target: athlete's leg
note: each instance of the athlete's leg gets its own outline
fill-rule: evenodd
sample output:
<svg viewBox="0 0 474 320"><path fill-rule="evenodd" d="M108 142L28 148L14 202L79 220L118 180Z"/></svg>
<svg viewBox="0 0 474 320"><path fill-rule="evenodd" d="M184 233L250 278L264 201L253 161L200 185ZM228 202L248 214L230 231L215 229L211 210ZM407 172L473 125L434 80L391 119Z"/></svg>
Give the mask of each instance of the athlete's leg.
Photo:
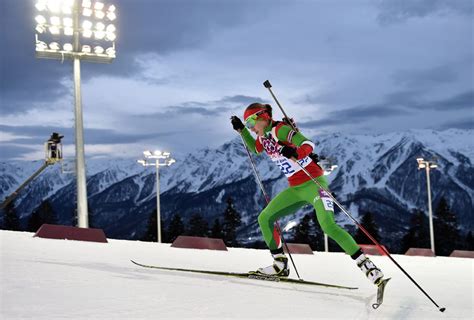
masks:
<svg viewBox="0 0 474 320"><path fill-rule="evenodd" d="M288 259L284 253L281 244L280 236L275 227L275 223L278 218L291 214L307 202L301 200L291 187L276 196L259 215L258 220L264 239L272 254L274 260L272 265L263 268L259 268L257 272L268 275L277 276L289 276Z"/></svg>
<svg viewBox="0 0 474 320"><path fill-rule="evenodd" d="M310 180L311 185L307 183L302 186L304 197L311 201L311 197L313 197L312 202L315 209L318 221L323 231L332 239L337 242L340 247L355 260L358 266L371 281L377 285L382 282L383 274L380 269L376 267L370 259L364 255L360 247L349 233L336 224L334 218L334 208L332 199L327 194L325 190L329 191L327 181L324 175L316 178L323 188L321 188Z"/></svg>
<svg viewBox="0 0 474 320"><path fill-rule="evenodd" d="M325 189L329 191L327 181L324 175L316 178L318 182L322 185L323 189L316 185L313 181L309 181L301 186L302 192L306 200L312 204L316 212L317 219L324 233L325 233L339 245L347 254L352 255L357 252L360 248L350 234L338 225L336 223L334 217L334 207L333 202L324 190Z"/></svg>
<svg viewBox="0 0 474 320"><path fill-rule="evenodd" d="M297 209L306 204L304 200L300 198L293 188L290 187L281 192L273 199L270 202L260 214L258 218L258 222L265 241L270 250L273 251L280 248L281 244L278 233L274 231L276 221L280 218L295 212Z"/></svg>

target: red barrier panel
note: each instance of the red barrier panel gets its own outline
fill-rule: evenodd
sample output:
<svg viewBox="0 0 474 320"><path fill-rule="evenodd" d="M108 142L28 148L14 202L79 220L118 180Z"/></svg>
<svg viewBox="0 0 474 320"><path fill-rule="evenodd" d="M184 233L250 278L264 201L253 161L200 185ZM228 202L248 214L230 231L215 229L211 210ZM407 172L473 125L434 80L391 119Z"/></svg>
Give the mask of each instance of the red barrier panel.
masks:
<svg viewBox="0 0 474 320"><path fill-rule="evenodd" d="M386 255L384 252L375 245L363 244L359 244L359 245L364 253L366 254L375 255ZM385 246L381 246L387 251L388 253L388 251Z"/></svg>
<svg viewBox="0 0 474 320"><path fill-rule="evenodd" d="M38 230L33 237L47 238L54 239L62 239L73 240L86 241L106 243L108 242L104 233L102 229L85 228L81 228L69 226L57 225L43 224Z"/></svg>
<svg viewBox="0 0 474 320"><path fill-rule="evenodd" d="M178 238L172 243L171 247L182 248L203 249L216 250L220 250L227 251L227 248L225 244L222 239L210 238L204 237L182 236L178 236Z"/></svg>
<svg viewBox="0 0 474 320"><path fill-rule="evenodd" d="M470 258L474 258L474 251L460 250L453 250L453 251L450 255L450 257L455 257Z"/></svg>
<svg viewBox="0 0 474 320"><path fill-rule="evenodd" d="M313 254L313 252L311 248L308 244L294 243L287 243L288 248L291 254ZM288 253L286 246L283 245L283 246L285 253Z"/></svg>
<svg viewBox="0 0 474 320"><path fill-rule="evenodd" d="M412 256L422 256L433 257L435 256L432 250L431 249L423 248L410 248L405 254L405 255Z"/></svg>

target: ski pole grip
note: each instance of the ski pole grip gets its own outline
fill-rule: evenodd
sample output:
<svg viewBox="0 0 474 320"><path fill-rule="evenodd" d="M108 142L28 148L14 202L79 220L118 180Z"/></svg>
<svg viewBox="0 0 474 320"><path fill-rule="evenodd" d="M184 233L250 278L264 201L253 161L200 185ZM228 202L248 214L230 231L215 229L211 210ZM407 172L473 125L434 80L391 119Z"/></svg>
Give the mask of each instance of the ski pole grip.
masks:
<svg viewBox="0 0 474 320"><path fill-rule="evenodd" d="M265 87L266 88L271 88L272 86L270 82L268 81L270 80L266 80L263 84Z"/></svg>

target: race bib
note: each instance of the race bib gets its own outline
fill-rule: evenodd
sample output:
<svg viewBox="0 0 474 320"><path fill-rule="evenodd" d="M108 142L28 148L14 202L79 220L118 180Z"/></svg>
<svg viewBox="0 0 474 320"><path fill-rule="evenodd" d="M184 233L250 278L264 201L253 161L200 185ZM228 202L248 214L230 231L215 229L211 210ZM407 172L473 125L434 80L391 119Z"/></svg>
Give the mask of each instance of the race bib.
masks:
<svg viewBox="0 0 474 320"><path fill-rule="evenodd" d="M326 191L322 190L319 190L319 195L324 207L326 211L333 211L334 213L334 205L332 200Z"/></svg>
<svg viewBox="0 0 474 320"><path fill-rule="evenodd" d="M266 152L270 157L273 162L279 167L283 174L288 178L292 176L297 172L302 170L300 166L305 167L311 163L311 158L308 156L302 159L297 161L299 165L292 160L288 159L280 154L281 146L273 139L270 134L270 137L261 137L261 142Z"/></svg>

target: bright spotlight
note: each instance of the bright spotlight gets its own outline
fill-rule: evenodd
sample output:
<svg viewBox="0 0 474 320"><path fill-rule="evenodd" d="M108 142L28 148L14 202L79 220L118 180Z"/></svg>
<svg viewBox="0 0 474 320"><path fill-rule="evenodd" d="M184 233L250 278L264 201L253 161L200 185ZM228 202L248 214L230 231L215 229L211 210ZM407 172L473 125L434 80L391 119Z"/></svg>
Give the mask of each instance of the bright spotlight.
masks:
<svg viewBox="0 0 474 320"><path fill-rule="evenodd" d="M84 45L83 44L82 49L81 51L85 53L91 53L91 46L89 45Z"/></svg>
<svg viewBox="0 0 474 320"><path fill-rule="evenodd" d="M60 32L60 30L58 26L50 26L49 29L50 33L54 35L58 35Z"/></svg>
<svg viewBox="0 0 474 320"><path fill-rule="evenodd" d="M58 42L52 42L49 44L49 48L52 50L60 50L60 47Z"/></svg>
<svg viewBox="0 0 474 320"><path fill-rule="evenodd" d="M35 21L39 24L45 24L47 21L45 17L41 15L39 15L35 17Z"/></svg>
<svg viewBox="0 0 474 320"><path fill-rule="evenodd" d="M105 17L105 13L103 11L99 10L95 10L94 13L95 17L98 19L103 19Z"/></svg>
<svg viewBox="0 0 474 320"><path fill-rule="evenodd" d="M102 10L104 7L104 3L100 2L97 1L94 6L94 9L97 10Z"/></svg>
<svg viewBox="0 0 474 320"><path fill-rule="evenodd" d="M143 153L145 157L149 157L152 156L152 152L148 150L144 151Z"/></svg>
<svg viewBox="0 0 474 320"><path fill-rule="evenodd" d="M115 56L115 49L112 47L110 47L106 49L106 54L110 56Z"/></svg>
<svg viewBox="0 0 474 320"><path fill-rule="evenodd" d="M95 46L94 48L94 52L97 54L103 54L104 52L104 48L100 46Z"/></svg>
<svg viewBox="0 0 474 320"><path fill-rule="evenodd" d="M73 51L73 45L70 43L65 43L63 46L64 51L68 51L69 52Z"/></svg>

